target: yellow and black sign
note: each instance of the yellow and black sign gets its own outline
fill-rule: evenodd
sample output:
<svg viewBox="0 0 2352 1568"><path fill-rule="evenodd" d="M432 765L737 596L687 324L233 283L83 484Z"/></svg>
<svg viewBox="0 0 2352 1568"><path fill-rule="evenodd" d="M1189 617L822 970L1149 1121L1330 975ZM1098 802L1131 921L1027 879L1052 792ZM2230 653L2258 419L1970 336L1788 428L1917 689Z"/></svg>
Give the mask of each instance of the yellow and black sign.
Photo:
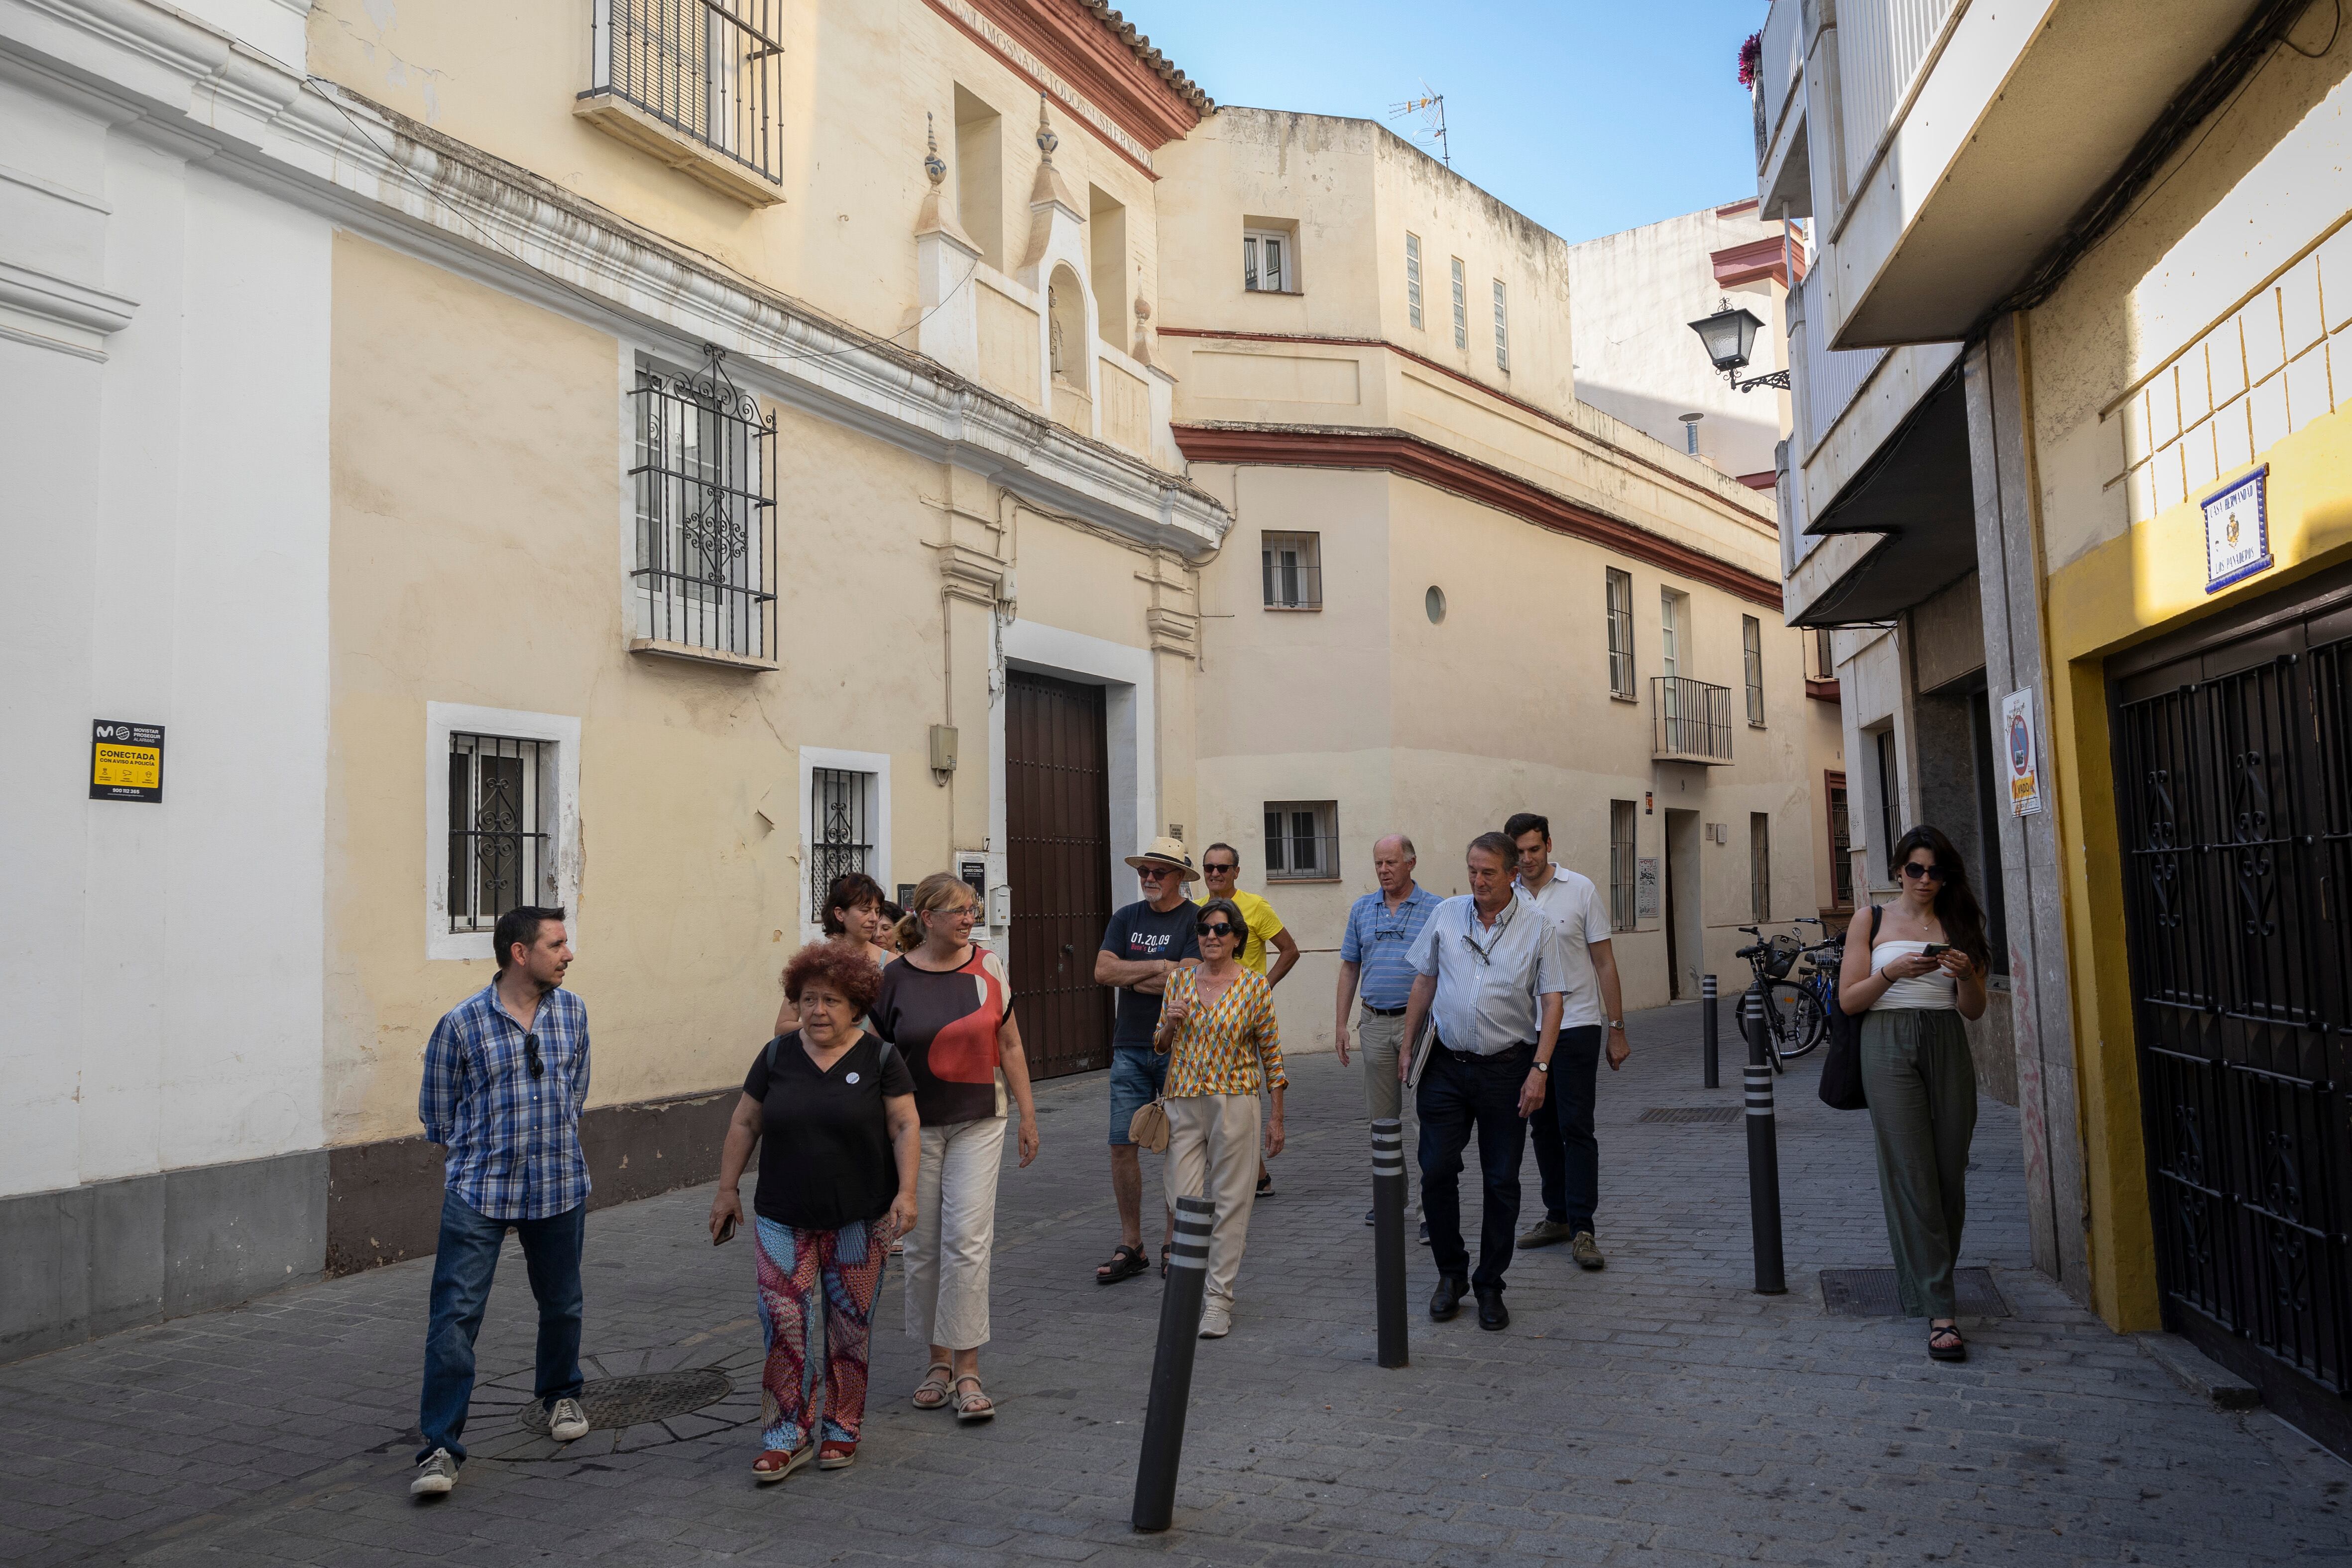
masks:
<svg viewBox="0 0 2352 1568"><path fill-rule="evenodd" d="M159 802L163 800L163 727L100 719L93 724L89 799Z"/></svg>

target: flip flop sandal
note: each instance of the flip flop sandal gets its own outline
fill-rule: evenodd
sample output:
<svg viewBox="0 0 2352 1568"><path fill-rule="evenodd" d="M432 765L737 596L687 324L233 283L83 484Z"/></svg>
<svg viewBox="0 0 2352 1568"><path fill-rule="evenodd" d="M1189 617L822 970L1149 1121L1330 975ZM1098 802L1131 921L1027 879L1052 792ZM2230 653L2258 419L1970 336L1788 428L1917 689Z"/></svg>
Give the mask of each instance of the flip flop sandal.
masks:
<svg viewBox="0 0 2352 1568"><path fill-rule="evenodd" d="M1932 1359L1948 1362L1965 1362L1968 1355L1966 1344L1955 1326L1931 1327L1928 1338L1928 1353ZM1939 1346L1937 1341L1948 1337L1949 1345Z"/></svg>
<svg viewBox="0 0 2352 1568"><path fill-rule="evenodd" d="M986 1395L979 1376L967 1375L956 1379L953 1398L957 1420L963 1424L975 1424L991 1420L995 1413L993 1403ZM967 1382L973 1385L972 1393L962 1392L961 1385Z"/></svg>
<svg viewBox="0 0 2352 1568"><path fill-rule="evenodd" d="M1109 1261L1097 1269L1096 1276L1098 1286L1114 1284L1146 1271L1150 1265L1140 1246L1121 1245L1116 1249Z"/></svg>
<svg viewBox="0 0 2352 1568"><path fill-rule="evenodd" d="M952 1379L940 1379L932 1375L940 1371L951 1371L951 1364L935 1362L926 1368L927 1375L914 1392L911 1402L916 1408L925 1410L943 1409L950 1406L952 1389Z"/></svg>

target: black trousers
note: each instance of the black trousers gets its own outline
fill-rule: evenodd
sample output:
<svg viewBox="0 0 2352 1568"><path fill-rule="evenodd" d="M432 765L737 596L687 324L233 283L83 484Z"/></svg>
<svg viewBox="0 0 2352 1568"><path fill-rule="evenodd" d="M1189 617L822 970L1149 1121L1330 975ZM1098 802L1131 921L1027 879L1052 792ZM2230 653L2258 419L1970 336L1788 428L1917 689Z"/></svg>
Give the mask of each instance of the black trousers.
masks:
<svg viewBox="0 0 2352 1568"><path fill-rule="evenodd" d="M1553 1053L1548 1096L1529 1122L1547 1218L1580 1231L1593 1231L1599 1181L1598 1146L1594 1130L1597 1075L1603 1037L1602 1026L1580 1026L1561 1030Z"/></svg>
<svg viewBox="0 0 2352 1568"><path fill-rule="evenodd" d="M1467 1277L1474 1289L1501 1291L1513 1251L1520 1203L1519 1173L1528 1129L1518 1110L1519 1097L1533 1060L1534 1046L1526 1042L1490 1057L1462 1058L1440 1045L1433 1045L1417 1092L1423 1206L1434 1266L1442 1276ZM1459 1185L1464 1153L1475 1130L1477 1138L1484 1194L1480 1252L1476 1270L1471 1270L1461 1223Z"/></svg>

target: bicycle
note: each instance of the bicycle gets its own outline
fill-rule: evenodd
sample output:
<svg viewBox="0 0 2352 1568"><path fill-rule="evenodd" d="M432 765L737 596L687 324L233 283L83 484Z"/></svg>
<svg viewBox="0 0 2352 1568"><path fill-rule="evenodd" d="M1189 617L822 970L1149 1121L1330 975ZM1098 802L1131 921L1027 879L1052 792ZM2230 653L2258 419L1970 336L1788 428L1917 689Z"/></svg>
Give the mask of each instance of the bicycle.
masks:
<svg viewBox="0 0 2352 1568"><path fill-rule="evenodd" d="M1752 1002L1765 1020L1765 1055L1776 1072L1785 1071L1787 1060L1810 1052L1827 1037L1828 1017L1823 998L1806 981L1789 978L1800 956L1828 948L1830 942L1808 947L1791 935L1783 933L1766 939L1759 927L1745 925L1738 929L1758 937L1757 943L1738 950L1735 956L1749 962L1755 979L1738 1005L1743 1024ZM1821 923L1811 916L1790 924Z"/></svg>

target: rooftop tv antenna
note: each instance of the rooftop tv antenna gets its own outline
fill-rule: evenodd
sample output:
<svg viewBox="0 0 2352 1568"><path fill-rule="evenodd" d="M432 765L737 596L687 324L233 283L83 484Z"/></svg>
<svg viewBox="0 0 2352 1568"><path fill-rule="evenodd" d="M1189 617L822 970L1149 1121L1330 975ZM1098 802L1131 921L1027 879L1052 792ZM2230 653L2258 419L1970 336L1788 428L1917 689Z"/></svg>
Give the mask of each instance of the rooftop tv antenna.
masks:
<svg viewBox="0 0 2352 1568"><path fill-rule="evenodd" d="M1416 113L1422 115L1422 128L1415 137L1416 141L1433 140L1442 161L1450 169L1450 145L1447 139L1444 95L1435 92L1424 79L1422 84L1423 91L1422 96L1391 106L1391 119Z"/></svg>

